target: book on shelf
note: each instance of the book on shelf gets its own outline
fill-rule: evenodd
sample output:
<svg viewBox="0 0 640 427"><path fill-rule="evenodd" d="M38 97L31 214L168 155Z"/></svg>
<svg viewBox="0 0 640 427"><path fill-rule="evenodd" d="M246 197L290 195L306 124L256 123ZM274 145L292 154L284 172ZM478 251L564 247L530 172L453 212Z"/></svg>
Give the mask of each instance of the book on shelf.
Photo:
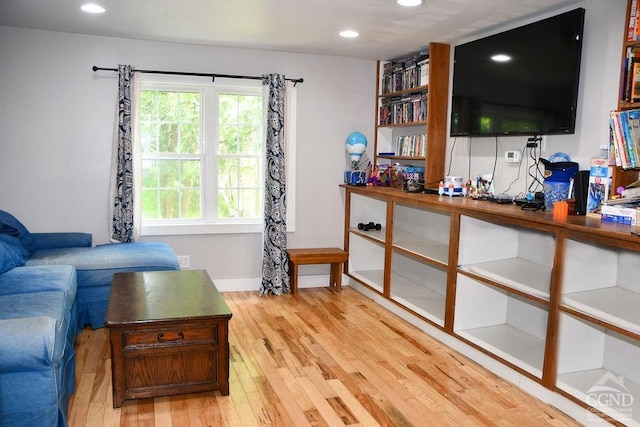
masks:
<svg viewBox="0 0 640 427"><path fill-rule="evenodd" d="M419 65L420 86L427 86L428 84L429 70L429 59L428 57L417 63L418 67Z"/></svg>
<svg viewBox="0 0 640 427"><path fill-rule="evenodd" d="M609 143L610 156L614 161L610 161L610 164L618 166L624 169L631 169L640 167L640 109L634 109L622 111L612 111L610 114L609 126L610 124L610 145Z"/></svg>
<svg viewBox="0 0 640 427"><path fill-rule="evenodd" d="M402 136L396 137L395 144L395 152L397 156L406 157L424 157L426 152L426 135L411 135L407 136Z"/></svg>
<svg viewBox="0 0 640 427"><path fill-rule="evenodd" d="M586 211L588 213L598 213L605 202L607 201L609 192L611 172L608 163L608 159L595 158L591 160L588 184Z"/></svg>
<svg viewBox="0 0 640 427"><path fill-rule="evenodd" d="M640 5L638 0L632 0L629 17L627 35L627 41L633 41L638 40L638 8Z"/></svg>
<svg viewBox="0 0 640 427"><path fill-rule="evenodd" d="M610 116L609 121L609 139L608 154L609 164L614 166L621 167L620 159L614 139L615 138L613 130L612 118Z"/></svg>
<svg viewBox="0 0 640 427"><path fill-rule="evenodd" d="M620 125L623 135L624 148L626 151L627 159L629 168L635 168L637 164L636 159L635 152L634 133L632 127L633 125L630 119L630 111L624 111L619 114Z"/></svg>
<svg viewBox="0 0 640 427"><path fill-rule="evenodd" d="M633 102L640 101L640 99L633 101L633 90L635 82L636 73L634 73L634 67L637 72L636 64L640 63L640 47L636 46L631 46L626 49L626 54L624 59L622 75L622 81L620 99L626 102Z"/></svg>
<svg viewBox="0 0 640 427"><path fill-rule="evenodd" d="M633 62L632 71L632 76L630 84L631 88L630 102L640 102L640 58L635 58Z"/></svg>

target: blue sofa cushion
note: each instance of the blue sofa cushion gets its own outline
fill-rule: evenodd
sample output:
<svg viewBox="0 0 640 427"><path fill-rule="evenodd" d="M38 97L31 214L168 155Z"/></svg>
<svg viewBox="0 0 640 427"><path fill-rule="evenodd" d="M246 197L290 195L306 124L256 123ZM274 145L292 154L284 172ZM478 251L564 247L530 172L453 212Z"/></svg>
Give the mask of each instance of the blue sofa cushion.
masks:
<svg viewBox="0 0 640 427"><path fill-rule="evenodd" d="M24 247L18 238L7 234L0 234L0 245L4 250L5 254L3 263L4 267L0 268L0 272L8 271L12 268L24 265L29 256L29 252Z"/></svg>
<svg viewBox="0 0 640 427"><path fill-rule="evenodd" d="M15 257L12 251L4 244L0 242L0 274L8 271L16 267Z"/></svg>
<svg viewBox="0 0 640 427"><path fill-rule="evenodd" d="M35 242L31 234L23 224L12 215L6 211L0 210L0 234L6 234L18 238L30 255L35 250L36 246Z"/></svg>
<svg viewBox="0 0 640 427"><path fill-rule="evenodd" d="M43 370L50 366L55 351L56 341L56 319L45 316L23 317L4 319L0 322L0 329L3 333L3 339L0 343L0 349L2 349L2 356L0 363L3 373L16 372L21 372L25 370Z"/></svg>
<svg viewBox="0 0 640 427"><path fill-rule="evenodd" d="M0 296L12 294L25 293L35 293L45 291L62 291L65 296L65 303L68 308L72 307L76 298L77 286L76 271L74 267L66 265L56 265L54 266L35 266L15 268L0 275Z"/></svg>
<svg viewBox="0 0 640 427"><path fill-rule="evenodd" d="M26 266L39 265L73 265L77 271L78 288L89 286L110 286L114 273L121 272L175 270L179 268L179 264L171 246L160 242L137 242L133 243L105 244L87 248L77 248L37 249L25 264Z"/></svg>
<svg viewBox="0 0 640 427"><path fill-rule="evenodd" d="M36 249L62 248L65 247L92 247L92 236L90 233L74 232L47 232L45 233L30 233L34 240Z"/></svg>
<svg viewBox="0 0 640 427"><path fill-rule="evenodd" d="M51 345L38 352L31 353L29 358L25 357L19 362L12 368L21 370L38 369L44 369L53 361L62 362L67 343L67 332L72 323L70 307L65 304L65 295L58 291L46 291L44 292L4 295L0 307L0 320L28 318L47 317L55 321L55 329L51 338ZM22 345L20 340L12 342L18 347ZM11 354L3 355L3 359L10 358Z"/></svg>

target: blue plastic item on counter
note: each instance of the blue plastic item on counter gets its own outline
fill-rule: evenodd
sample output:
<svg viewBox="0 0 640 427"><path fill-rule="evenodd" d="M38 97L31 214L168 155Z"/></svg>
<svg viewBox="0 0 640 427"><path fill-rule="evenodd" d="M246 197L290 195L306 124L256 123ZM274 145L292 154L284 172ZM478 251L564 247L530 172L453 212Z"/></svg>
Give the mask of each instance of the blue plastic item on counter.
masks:
<svg viewBox="0 0 640 427"><path fill-rule="evenodd" d="M555 202L569 199L570 182L577 174L579 167L579 163L568 161L554 162L541 158L539 160L544 164L545 168L543 186L545 209L552 210Z"/></svg>

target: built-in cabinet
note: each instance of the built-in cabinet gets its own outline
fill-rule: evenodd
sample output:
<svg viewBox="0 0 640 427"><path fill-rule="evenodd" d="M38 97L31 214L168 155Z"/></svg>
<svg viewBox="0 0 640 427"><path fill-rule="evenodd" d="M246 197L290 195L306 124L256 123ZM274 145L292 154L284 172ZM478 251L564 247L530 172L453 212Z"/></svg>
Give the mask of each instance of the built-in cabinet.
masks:
<svg viewBox="0 0 640 427"><path fill-rule="evenodd" d="M573 216L561 221L553 219L552 213L522 211L516 206L499 205L465 198L408 193L398 189L378 187L357 187L342 185L346 192L345 249L350 252L346 272L352 283L362 286L407 314L420 319L445 334L539 384L561 399L576 403L592 412L628 425L640 424L640 250L640 238L632 234L630 226L602 223L597 219ZM357 223L381 222L381 231L359 231Z"/></svg>

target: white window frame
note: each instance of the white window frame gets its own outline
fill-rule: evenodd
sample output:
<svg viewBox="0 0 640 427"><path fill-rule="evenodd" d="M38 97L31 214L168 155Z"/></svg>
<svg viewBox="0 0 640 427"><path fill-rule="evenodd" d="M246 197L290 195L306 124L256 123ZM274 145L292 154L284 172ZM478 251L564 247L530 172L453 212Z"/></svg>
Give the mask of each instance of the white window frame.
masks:
<svg viewBox="0 0 640 427"><path fill-rule="evenodd" d="M204 218L195 220L145 221L140 224L140 236L172 235L219 234L263 233L264 219L250 220L237 219L223 220L216 220L217 198L205 195L210 193L210 186L215 185L217 178L217 125L211 120L201 120L201 138L202 178L201 187ZM263 104L269 101L260 80L243 80L216 78L213 84L209 78L183 76L170 76L142 74L140 88L152 89L201 92L203 114L212 109L213 117L218 117L217 93L233 90L238 93L255 93L256 89L263 91ZM285 120L289 123L287 130L286 166L287 170L287 231L291 232L295 230L295 121L296 101L295 90L288 91L289 100ZM136 178L135 193L136 204L140 201L141 151L138 131L134 131L134 165ZM265 168L263 143L263 174ZM134 125L137 129L139 125L137 120ZM135 114L136 119L140 116Z"/></svg>

